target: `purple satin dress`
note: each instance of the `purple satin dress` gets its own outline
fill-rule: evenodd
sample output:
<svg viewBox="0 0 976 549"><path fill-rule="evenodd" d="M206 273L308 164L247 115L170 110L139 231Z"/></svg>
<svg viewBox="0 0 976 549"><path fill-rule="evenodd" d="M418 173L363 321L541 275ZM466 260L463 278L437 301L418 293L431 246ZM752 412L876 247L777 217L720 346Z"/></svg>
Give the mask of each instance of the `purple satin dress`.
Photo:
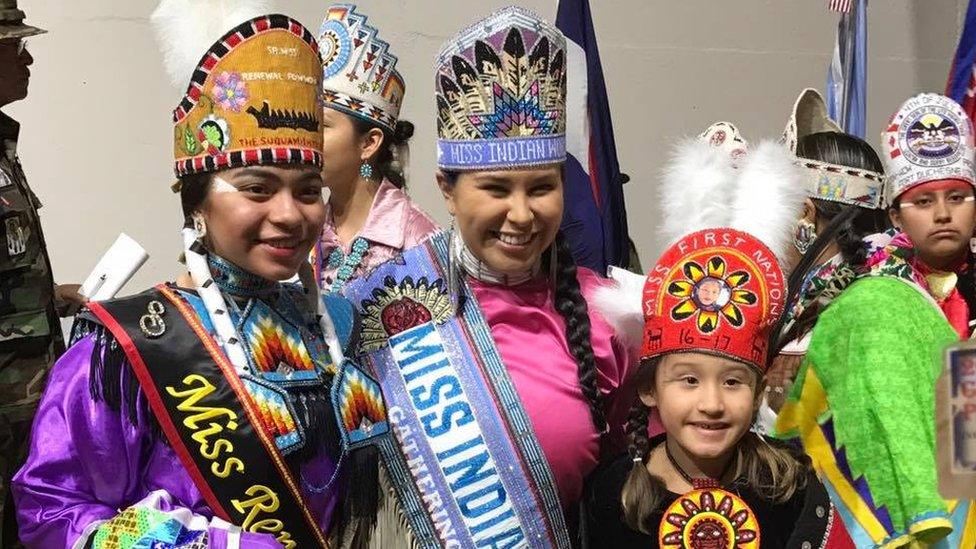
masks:
<svg viewBox="0 0 976 549"><path fill-rule="evenodd" d="M78 341L57 361L50 374L48 384L34 420L29 458L12 482L21 539L27 546L41 548L70 547L87 537L98 525L115 517L121 510L138 503L153 492L163 491L170 496L169 502L156 510L167 511L181 507L210 521L213 514L173 450L165 441L153 438L148 427L148 418L138 417L136 426L118 411L92 399L89 388L89 375L94 335ZM302 465L301 482L303 499L323 532L328 532L338 497L335 490L322 494L312 493L306 486L326 486L336 467L330 458L320 455ZM271 535L243 532L240 539L241 547L281 547ZM225 548L227 532L211 525L208 547Z"/></svg>

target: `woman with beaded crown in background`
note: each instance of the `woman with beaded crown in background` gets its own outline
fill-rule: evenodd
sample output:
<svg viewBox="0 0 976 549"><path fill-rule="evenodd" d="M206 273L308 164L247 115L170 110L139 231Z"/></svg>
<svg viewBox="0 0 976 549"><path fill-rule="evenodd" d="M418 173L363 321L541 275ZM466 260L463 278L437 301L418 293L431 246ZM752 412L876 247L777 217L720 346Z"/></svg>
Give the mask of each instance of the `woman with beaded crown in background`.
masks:
<svg viewBox="0 0 976 549"><path fill-rule="evenodd" d="M355 313L342 297L321 298L306 258L324 223L321 170L320 95L321 61L313 34L287 15L258 15L234 27L205 51L196 41L208 41L260 9L242 2L197 4L191 11L182 1L165 0L155 13L174 79L193 78L173 116L175 167L185 223L182 231L188 275L129 297L90 304L76 325L73 345L54 367L34 425L30 457L13 482L23 542L32 547L326 547L348 521L375 517L375 467L348 443L351 433L338 418L356 414L356 405L382 411L378 389L344 357ZM300 274L305 286L282 282ZM292 78L261 78L275 73L296 75Z"/></svg>
<svg viewBox="0 0 976 549"><path fill-rule="evenodd" d="M583 481L605 449L623 447L626 404L619 406L631 352L586 301L602 283L596 273L577 267L559 230L563 208L563 164L565 160L566 39L556 28L520 7L506 7L466 29L445 44L436 62L436 99L438 122L438 183L454 222L450 233L440 233L347 287L346 293L359 307L362 318L362 358L377 375L390 405L392 423L405 460L404 466L389 468L406 528L377 546L398 546L403 535L421 547L491 544L498 546L571 547L577 539L578 511Z"/></svg>
<svg viewBox="0 0 976 549"><path fill-rule="evenodd" d="M323 55L323 143L324 157L323 178L330 191L325 229L313 257L313 264L319 272L317 278L325 291L339 292L349 280L360 277L404 250L414 246L439 230L437 224L407 196L405 171L408 154L407 142L413 133L413 124L398 118L405 92L404 79L396 69L397 59L387 42L380 39L378 31L354 4L329 5L317 38Z"/></svg>

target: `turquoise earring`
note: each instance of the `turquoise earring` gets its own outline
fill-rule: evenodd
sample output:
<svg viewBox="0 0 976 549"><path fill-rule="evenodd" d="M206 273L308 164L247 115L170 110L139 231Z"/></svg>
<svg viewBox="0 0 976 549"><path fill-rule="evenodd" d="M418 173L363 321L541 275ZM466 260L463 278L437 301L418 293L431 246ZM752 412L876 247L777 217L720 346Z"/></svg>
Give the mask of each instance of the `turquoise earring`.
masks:
<svg viewBox="0 0 976 549"><path fill-rule="evenodd" d="M372 179L373 175L373 167L369 163L364 161L361 165L359 170L361 177L368 180Z"/></svg>

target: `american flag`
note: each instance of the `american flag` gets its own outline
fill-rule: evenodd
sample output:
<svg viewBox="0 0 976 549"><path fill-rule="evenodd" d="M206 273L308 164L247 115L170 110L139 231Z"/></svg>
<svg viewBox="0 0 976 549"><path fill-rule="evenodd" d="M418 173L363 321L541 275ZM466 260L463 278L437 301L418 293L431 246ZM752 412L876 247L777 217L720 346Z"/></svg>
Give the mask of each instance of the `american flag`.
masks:
<svg viewBox="0 0 976 549"><path fill-rule="evenodd" d="M828 9L832 11L847 13L850 11L852 4L852 0L828 0Z"/></svg>

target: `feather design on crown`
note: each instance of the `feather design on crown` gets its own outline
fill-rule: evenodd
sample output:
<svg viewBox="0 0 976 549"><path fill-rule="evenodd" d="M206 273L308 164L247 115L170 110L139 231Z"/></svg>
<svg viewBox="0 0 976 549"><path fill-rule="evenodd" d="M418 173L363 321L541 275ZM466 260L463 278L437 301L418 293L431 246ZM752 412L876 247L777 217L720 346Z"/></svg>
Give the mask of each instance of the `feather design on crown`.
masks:
<svg viewBox="0 0 976 549"><path fill-rule="evenodd" d="M270 2L263 0L161 0L149 19L163 55L165 69L173 85L183 91L186 85L205 52L230 29L252 18L270 12Z"/></svg>
<svg viewBox="0 0 976 549"><path fill-rule="evenodd" d="M465 140L564 134L565 130L565 65L565 38L558 31L521 8L510 7L493 14L481 23L464 31L443 50L438 61L437 89L438 133L440 138Z"/></svg>

